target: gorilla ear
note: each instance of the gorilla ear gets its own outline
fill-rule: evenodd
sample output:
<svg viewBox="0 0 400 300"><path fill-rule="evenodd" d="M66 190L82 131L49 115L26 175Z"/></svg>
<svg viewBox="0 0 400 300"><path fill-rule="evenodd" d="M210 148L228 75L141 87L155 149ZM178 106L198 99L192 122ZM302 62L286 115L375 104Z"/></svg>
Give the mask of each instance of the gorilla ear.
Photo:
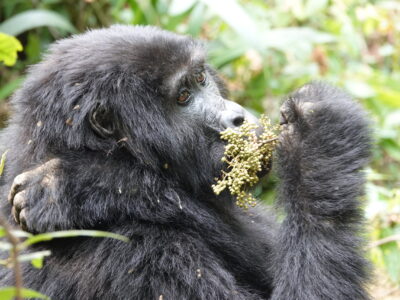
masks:
<svg viewBox="0 0 400 300"><path fill-rule="evenodd" d="M104 138L107 138L111 136L115 133L115 127L112 116L111 112L105 107L99 104L91 111L89 121L91 126L96 133L100 136Z"/></svg>

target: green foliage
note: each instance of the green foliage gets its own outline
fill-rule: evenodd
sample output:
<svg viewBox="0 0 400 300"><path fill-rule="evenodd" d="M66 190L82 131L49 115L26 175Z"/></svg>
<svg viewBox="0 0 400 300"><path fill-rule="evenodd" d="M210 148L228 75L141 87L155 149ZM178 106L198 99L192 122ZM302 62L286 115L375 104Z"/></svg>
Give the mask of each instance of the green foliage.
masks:
<svg viewBox="0 0 400 300"><path fill-rule="evenodd" d="M14 65L17 59L17 53L18 51L22 51L22 46L20 42L14 37L0 32L0 62L2 62L3 61L6 66L10 66Z"/></svg>
<svg viewBox="0 0 400 300"><path fill-rule="evenodd" d="M3 153L0 160L0 176L2 175L4 168L5 164L6 156L7 151Z"/></svg>
<svg viewBox="0 0 400 300"><path fill-rule="evenodd" d="M52 240L57 238L86 237L90 237L113 238L125 242L129 242L129 239L121 235L109 232L90 230L71 230L65 231L52 232L34 235L21 231L11 231L8 233L16 237L25 239L19 242L16 249L19 253L31 245ZM44 258L51 255L51 251L45 250L20 254L16 257L18 262L30 262L34 268L41 268L43 265ZM8 240L7 242L4 238L6 237L6 229L0 225L0 251L12 251L14 245ZM2 287L0 290L0 300L14 299L16 295L16 289L13 287ZM50 299L48 297L32 290L21 288L21 297L28 298ZM13 264L10 258L0 260L0 266L7 267L11 267Z"/></svg>
<svg viewBox="0 0 400 300"><path fill-rule="evenodd" d="M25 288L21 289L21 295L23 298L27 298L31 299L32 298L39 299L43 299L50 300L50 298L40 293L30 289L26 289ZM0 299L3 300L11 300L15 299L16 295L16 289L13 287L5 287L0 289Z"/></svg>
<svg viewBox="0 0 400 300"><path fill-rule="evenodd" d="M21 245L22 248L25 248L33 244L52 240L56 238L62 238L79 237L83 236L90 237L99 237L103 238L106 237L116 239L125 242L129 242L129 239L121 235L109 232L100 231L92 230L69 230L67 231L63 231L49 232L41 234L33 235L26 239Z"/></svg>
<svg viewBox="0 0 400 300"><path fill-rule="evenodd" d="M67 32L74 32L77 30L64 17L56 13L51 11L41 10L30 10L18 14L8 19L0 25L0 31L6 33L10 35L18 35L28 30L39 27L46 26L55 27L66 31Z"/></svg>
<svg viewBox="0 0 400 300"><path fill-rule="evenodd" d="M100 231L94 230L69 230L67 231L62 231L50 232L41 234L33 235L29 233L21 231L13 231L10 233L17 237L24 238L24 240L20 242L18 246L18 250L21 251L34 244L49 241L54 239L63 238L84 237L82 236L89 237L112 238L125 242L129 242L129 239L121 235L109 232ZM30 261L34 267L41 267L43 263L43 259L47 256L51 255L50 251L40 251L21 255L17 259L22 262L26 261ZM12 247L10 243L0 239L0 251L3 250L9 251ZM0 226L0 238L5 237L5 232L4 228ZM7 260L0 260L0 265L6 265L8 264Z"/></svg>

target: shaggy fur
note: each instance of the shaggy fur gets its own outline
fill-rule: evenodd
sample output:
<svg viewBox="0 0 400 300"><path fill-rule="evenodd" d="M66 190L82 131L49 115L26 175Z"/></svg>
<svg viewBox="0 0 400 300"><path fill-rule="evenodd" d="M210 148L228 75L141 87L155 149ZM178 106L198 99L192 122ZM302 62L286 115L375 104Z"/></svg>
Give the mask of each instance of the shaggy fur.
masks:
<svg viewBox="0 0 400 300"><path fill-rule="evenodd" d="M360 107L342 92L325 84L311 83L289 97L282 109L284 128L277 152L277 168L280 179L279 202L287 214L284 222L279 226L261 205L246 212L237 208L229 195L215 196L210 186L223 167L220 161L224 145L219 139L220 125L213 116L214 105L204 104L191 115L177 107L171 84L175 75L196 62L204 60L204 51L200 44L192 39L149 27L115 26L109 29L95 30L54 44L42 63L32 67L25 83L11 101L16 111L9 125L1 134L1 147L9 149L5 176L2 180L2 192L5 197L15 176L53 158L60 159L59 167L50 174L50 186L43 184L43 177L38 177L25 187L28 229L33 232L70 229L95 229L111 231L130 237L130 243L109 239L87 238L62 239L33 247L29 250L50 249L52 253L40 270L24 263L23 268L25 286L39 291L55 299L272 299L276 300L369 299L363 286L366 278L365 263L360 250L362 243L357 236L363 217L357 198L362 194L363 174L359 171L367 164L370 141L366 117ZM106 107L112 116L114 135L106 138L98 136L89 125L88 116L99 105ZM214 97L225 96L224 86L213 70L205 66L210 81L205 88ZM3 268L0 272L0 286L12 284L12 272ZM11 206L3 202L3 211L10 216Z"/></svg>

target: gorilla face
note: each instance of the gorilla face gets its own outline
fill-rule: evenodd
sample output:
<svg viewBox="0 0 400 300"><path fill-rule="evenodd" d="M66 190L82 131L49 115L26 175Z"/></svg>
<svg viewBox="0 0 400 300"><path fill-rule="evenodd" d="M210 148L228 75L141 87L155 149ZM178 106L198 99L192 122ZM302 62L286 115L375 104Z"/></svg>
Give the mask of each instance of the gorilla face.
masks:
<svg viewBox="0 0 400 300"><path fill-rule="evenodd" d="M167 169L187 187L197 191L210 186L214 177L218 176L222 167L223 144L219 137L219 132L229 127L240 126L246 118L255 123L257 119L237 104L227 100L225 86L214 70L205 63L205 53L202 45L195 40L151 27L115 26L105 30L95 30L60 42L52 47L46 59L32 69L30 79L25 85L32 86L31 93L41 93L29 98L35 99L18 110L27 112L24 118L30 119L34 125L52 119L52 126L33 126L33 147L35 153L40 153L40 147L46 146L44 151L62 152L66 149L80 150L87 149L117 155L124 151L139 164L158 171Z"/></svg>

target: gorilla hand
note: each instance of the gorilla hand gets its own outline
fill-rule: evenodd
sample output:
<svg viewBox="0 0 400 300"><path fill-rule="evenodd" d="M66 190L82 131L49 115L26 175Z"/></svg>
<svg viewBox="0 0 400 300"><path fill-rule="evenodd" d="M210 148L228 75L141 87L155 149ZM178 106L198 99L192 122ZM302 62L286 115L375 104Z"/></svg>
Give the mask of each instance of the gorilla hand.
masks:
<svg viewBox="0 0 400 300"><path fill-rule="evenodd" d="M29 217L30 208L31 209L40 202L39 206L44 204L39 200L48 195L47 203L51 203L51 193L52 189L56 188L56 180L55 172L60 162L59 159L52 159L47 162L32 170L23 173L16 176L13 182L8 198L9 201L12 206L12 214L16 223L20 225L23 230L27 231L31 231L32 229L31 225L32 221Z"/></svg>
<svg viewBox="0 0 400 300"><path fill-rule="evenodd" d="M276 286L271 300L290 299L369 299L364 291L359 288L360 281L357 276L348 276L348 270L355 269L362 270L366 264L361 254L358 243L348 243L357 236L362 218L358 196L362 195L364 175L360 171L368 161L370 150L370 138L368 122L364 112L346 93L323 83L312 83L305 86L290 96L281 108L283 129L277 149L278 167L278 175L281 179L279 193L280 204L285 208L287 216L282 225L278 236L282 237L276 250ZM324 280L317 276L308 281L306 274L326 274ZM346 278L345 288L332 289L327 286L326 281L331 286L343 287L343 278ZM292 251L299 248L302 251Z"/></svg>
<svg viewBox="0 0 400 300"><path fill-rule="evenodd" d="M281 143L279 148L280 156L284 161L280 166L290 169L297 165L301 162L303 166L307 165L307 169L302 169L302 175L316 175L310 171L326 172L343 175L343 172L347 173L363 167L368 160L370 148L369 128L366 115L359 105L352 100L346 93L329 85L321 83L312 83L304 86L290 96L288 100L281 106L281 116L282 132L280 137Z"/></svg>

